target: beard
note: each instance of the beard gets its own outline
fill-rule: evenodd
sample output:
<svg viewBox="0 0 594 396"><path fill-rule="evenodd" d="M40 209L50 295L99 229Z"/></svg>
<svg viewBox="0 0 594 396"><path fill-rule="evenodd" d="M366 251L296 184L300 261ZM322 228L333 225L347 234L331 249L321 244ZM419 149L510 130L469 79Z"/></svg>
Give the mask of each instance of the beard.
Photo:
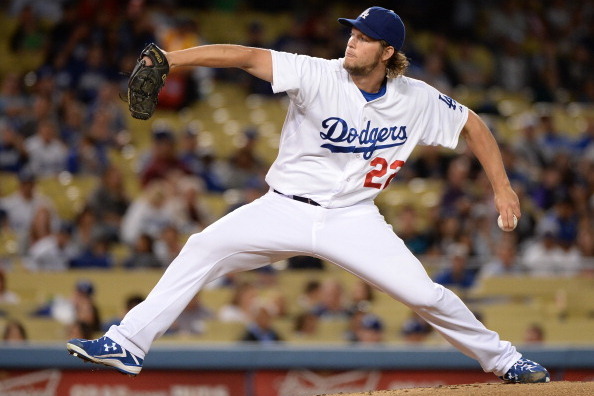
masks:
<svg viewBox="0 0 594 396"><path fill-rule="evenodd" d="M346 58L343 62L343 68L352 76L366 76L370 74L378 65L380 61L378 56L370 63L365 65L347 64Z"/></svg>

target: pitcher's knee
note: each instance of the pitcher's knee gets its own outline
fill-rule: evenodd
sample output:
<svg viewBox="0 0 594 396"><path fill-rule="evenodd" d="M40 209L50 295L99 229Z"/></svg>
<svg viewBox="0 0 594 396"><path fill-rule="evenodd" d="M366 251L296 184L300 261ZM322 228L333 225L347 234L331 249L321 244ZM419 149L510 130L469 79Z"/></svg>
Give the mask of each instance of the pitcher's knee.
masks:
<svg viewBox="0 0 594 396"><path fill-rule="evenodd" d="M202 257L207 257L212 255L216 251L214 250L220 249L221 244L211 240L207 234L201 233L195 233L190 236L186 242L182 250L187 250L191 251L194 255Z"/></svg>
<svg viewBox="0 0 594 396"><path fill-rule="evenodd" d="M217 253L218 245L212 243L200 233L196 233L189 237L179 254L174 261L182 261L187 265L191 265L197 268L202 268L206 266L210 266L214 263L218 262L222 253Z"/></svg>
<svg viewBox="0 0 594 396"><path fill-rule="evenodd" d="M407 305L414 310L419 310L430 309L434 307L439 303L443 296L445 289L442 285L436 284L434 282L433 287L417 290L411 293L403 302Z"/></svg>

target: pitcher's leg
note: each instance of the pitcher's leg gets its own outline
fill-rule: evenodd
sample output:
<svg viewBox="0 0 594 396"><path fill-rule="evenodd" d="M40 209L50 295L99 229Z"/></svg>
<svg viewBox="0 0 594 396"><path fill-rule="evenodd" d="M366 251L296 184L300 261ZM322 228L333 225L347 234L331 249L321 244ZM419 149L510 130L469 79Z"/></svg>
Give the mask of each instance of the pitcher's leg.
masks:
<svg viewBox="0 0 594 396"><path fill-rule="evenodd" d="M299 245L308 246L310 241L309 234L306 230L308 222L306 213L294 214L301 220L290 225L282 216L289 211L284 207L289 200L276 194L277 197L265 197L235 211L199 233L191 236L176 259L171 263L157 284L144 301L127 313L120 325L111 327L105 335L110 338L140 358L144 358L154 340L166 331L200 289L207 283L227 273L252 269L274 262L292 255L292 250L299 250Z"/></svg>
<svg viewBox="0 0 594 396"><path fill-rule="evenodd" d="M351 208L343 216L338 209L327 218L317 237L317 253L378 287L397 300L405 304L415 311L429 323L455 347L465 354L477 360L485 371L503 375L521 356L509 342L500 340L498 334L486 328L454 293L432 281L421 264L395 234L373 205L359 205L356 209Z"/></svg>
<svg viewBox="0 0 594 396"><path fill-rule="evenodd" d="M274 262L283 258L268 254L258 254L237 252L211 261L202 261L197 257L199 250L208 239L198 234L191 237L180 254L172 263L159 281L143 302L129 311L118 326L113 326L107 331L106 336L112 339L137 356L144 358L154 340L162 335L171 325L191 300L205 284L229 272L254 269ZM238 263L243 264L239 268Z"/></svg>

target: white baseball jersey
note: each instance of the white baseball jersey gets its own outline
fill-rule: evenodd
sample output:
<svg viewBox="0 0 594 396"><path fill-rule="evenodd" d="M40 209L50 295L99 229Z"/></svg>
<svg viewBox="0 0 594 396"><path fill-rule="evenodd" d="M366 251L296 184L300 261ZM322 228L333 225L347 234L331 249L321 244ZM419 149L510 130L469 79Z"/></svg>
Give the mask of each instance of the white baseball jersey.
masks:
<svg viewBox="0 0 594 396"><path fill-rule="evenodd" d="M310 198L328 208L349 206L362 201L374 199L380 191L386 187L405 162L416 145L441 145L452 149L457 145L459 134L468 117L468 109L425 83L408 77L388 79L386 93L378 99L367 102L342 65L343 59L327 60L300 55L271 51L273 63L273 92L287 92L291 100L282 133L279 153L266 178L269 185L282 193Z"/></svg>

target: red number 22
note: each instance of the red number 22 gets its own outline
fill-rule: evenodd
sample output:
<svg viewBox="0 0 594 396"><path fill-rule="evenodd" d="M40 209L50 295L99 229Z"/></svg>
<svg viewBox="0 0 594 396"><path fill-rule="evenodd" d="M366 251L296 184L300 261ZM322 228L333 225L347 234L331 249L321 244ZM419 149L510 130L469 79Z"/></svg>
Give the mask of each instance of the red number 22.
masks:
<svg viewBox="0 0 594 396"><path fill-rule="evenodd" d="M375 188L379 189L386 188L395 176L396 174L404 164L405 161L397 160L388 166L388 162L384 158L380 157L376 157L370 162L370 166L374 166L374 169L368 172L365 178L364 187L368 187ZM375 178L380 178L386 175L388 169L395 170L388 178L384 184L377 182L372 181Z"/></svg>

